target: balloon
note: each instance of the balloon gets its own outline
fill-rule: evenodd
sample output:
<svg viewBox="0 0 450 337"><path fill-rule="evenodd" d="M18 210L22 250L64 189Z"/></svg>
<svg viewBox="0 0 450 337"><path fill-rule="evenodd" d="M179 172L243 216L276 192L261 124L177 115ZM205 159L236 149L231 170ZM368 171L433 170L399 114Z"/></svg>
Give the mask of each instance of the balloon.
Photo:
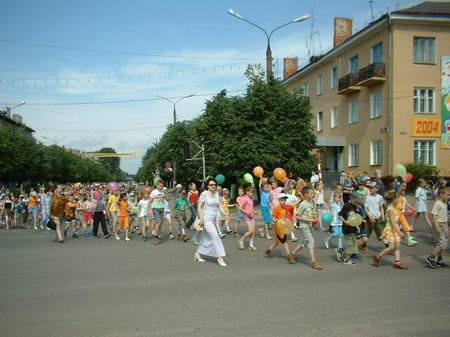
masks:
<svg viewBox="0 0 450 337"><path fill-rule="evenodd" d="M244 176L244 180L250 184L253 184L254 182L253 176L249 173L246 173Z"/></svg>
<svg viewBox="0 0 450 337"><path fill-rule="evenodd" d="M253 174L257 177L262 177L262 176L264 173L264 171L262 167L258 166L256 166L253 170Z"/></svg>
<svg viewBox="0 0 450 337"><path fill-rule="evenodd" d="M113 193L118 192L120 190L119 185L115 182L109 182L107 185L108 190Z"/></svg>
<svg viewBox="0 0 450 337"><path fill-rule="evenodd" d="M217 183L220 185L224 183L225 182L225 178L224 175L220 174L218 174L215 179L216 179Z"/></svg>
<svg viewBox="0 0 450 337"><path fill-rule="evenodd" d="M278 219L277 224L283 233L284 232L285 234L289 234L293 232L294 228L294 227L291 221L290 220L286 218L283 218L279 220Z"/></svg>
<svg viewBox="0 0 450 337"><path fill-rule="evenodd" d="M409 208L405 210L404 215L407 217L411 217L415 215L416 213L413 209Z"/></svg>
<svg viewBox="0 0 450 337"><path fill-rule="evenodd" d="M149 194L152 192L152 188L150 186L146 186L148 187L145 187L144 191Z"/></svg>
<svg viewBox="0 0 450 337"><path fill-rule="evenodd" d="M327 225L331 224L331 223L333 219L333 217L331 213L329 212L323 212L321 218L322 219L322 223L323 225Z"/></svg>
<svg viewBox="0 0 450 337"><path fill-rule="evenodd" d="M362 222L362 218L359 214L355 213L353 213L348 217L347 222L348 222L350 226L355 227L359 226Z"/></svg>
<svg viewBox="0 0 450 337"><path fill-rule="evenodd" d="M400 164L399 164L395 166L394 172L396 176L399 176L403 178L404 180L406 177L406 169L404 165Z"/></svg>
<svg viewBox="0 0 450 337"><path fill-rule="evenodd" d="M410 183L413 179L413 175L411 173L407 173L406 176L406 180L405 178L406 183Z"/></svg>
<svg viewBox="0 0 450 337"><path fill-rule="evenodd" d="M273 173L276 179L280 181L284 181L285 180L287 176L285 170L281 168L276 168Z"/></svg>
<svg viewBox="0 0 450 337"><path fill-rule="evenodd" d="M93 195L94 200L98 200L97 201L101 200L102 196L101 192L99 191L95 191L94 190Z"/></svg>

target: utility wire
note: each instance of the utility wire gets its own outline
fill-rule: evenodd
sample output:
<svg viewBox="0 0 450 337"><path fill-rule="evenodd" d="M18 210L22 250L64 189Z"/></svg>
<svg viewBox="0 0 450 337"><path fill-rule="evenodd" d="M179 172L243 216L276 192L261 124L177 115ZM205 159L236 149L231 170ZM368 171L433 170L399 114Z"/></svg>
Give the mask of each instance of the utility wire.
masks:
<svg viewBox="0 0 450 337"><path fill-rule="evenodd" d="M42 48L46 48L64 50L76 51L93 53L108 54L124 55L135 56L146 56L151 57L172 58L197 59L210 60L255 60L260 58L228 57L200 56L179 55L169 54L158 54L138 52L117 51L101 49L81 48L63 46L50 44L36 43L27 42L5 39L0 39L0 43L12 44L19 45Z"/></svg>

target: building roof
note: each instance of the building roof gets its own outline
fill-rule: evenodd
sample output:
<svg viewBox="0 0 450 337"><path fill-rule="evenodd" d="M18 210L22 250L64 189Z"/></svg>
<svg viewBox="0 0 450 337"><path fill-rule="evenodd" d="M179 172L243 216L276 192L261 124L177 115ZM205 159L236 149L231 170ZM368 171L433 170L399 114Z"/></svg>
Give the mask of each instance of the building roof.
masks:
<svg viewBox="0 0 450 337"><path fill-rule="evenodd" d="M8 117L3 113L0 110L0 120L1 120L13 126L18 127L23 127L27 132L31 133L35 132L35 130L25 125L26 124L16 122L15 120Z"/></svg>
<svg viewBox="0 0 450 337"><path fill-rule="evenodd" d="M392 12L392 14L399 15L408 15L427 16L431 17L438 16L436 17L450 16L450 2L434 2L428 1L430 2L424 2L415 6Z"/></svg>

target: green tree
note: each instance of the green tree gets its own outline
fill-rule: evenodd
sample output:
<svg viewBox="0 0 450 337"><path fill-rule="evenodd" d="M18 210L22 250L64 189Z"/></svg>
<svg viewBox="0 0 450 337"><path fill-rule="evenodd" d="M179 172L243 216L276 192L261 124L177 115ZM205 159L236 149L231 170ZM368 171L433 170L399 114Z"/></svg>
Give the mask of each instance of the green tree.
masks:
<svg viewBox="0 0 450 337"><path fill-rule="evenodd" d="M183 142L191 139L205 144L207 175L224 174L228 183L239 181L245 173L250 172L257 165L262 166L269 175L275 167L282 167L295 175L304 176L308 175L315 165L311 150L316 146L316 138L313 132L309 100L299 93L292 93L278 80L274 79L267 83L261 80L263 75L256 67L249 67L247 72L250 82L245 96L239 97L229 97L225 90L206 102L205 111L196 119L168 127L161 140L143 160L142 167L154 169L160 167L165 160L177 159L179 181L186 183L194 178L201 179L201 162L186 162L183 158Z"/></svg>

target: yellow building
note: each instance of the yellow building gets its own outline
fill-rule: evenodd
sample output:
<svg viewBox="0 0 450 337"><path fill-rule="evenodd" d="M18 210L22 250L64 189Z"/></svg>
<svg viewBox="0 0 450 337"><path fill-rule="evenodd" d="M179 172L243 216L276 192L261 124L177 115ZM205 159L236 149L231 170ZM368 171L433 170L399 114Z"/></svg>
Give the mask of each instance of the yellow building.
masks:
<svg viewBox="0 0 450 337"><path fill-rule="evenodd" d="M415 162L438 167L441 175L450 176L450 2L426 2L414 7L386 14L356 33L352 35L352 20L348 18L334 18L334 48L325 54L311 59L310 63L298 70L296 59L285 59L284 82L293 91L302 89L305 95L310 97L311 108L319 147L323 149L321 159L323 174L331 177L342 171L366 171L371 175L375 169L381 169L384 174L392 174L396 164Z"/></svg>

